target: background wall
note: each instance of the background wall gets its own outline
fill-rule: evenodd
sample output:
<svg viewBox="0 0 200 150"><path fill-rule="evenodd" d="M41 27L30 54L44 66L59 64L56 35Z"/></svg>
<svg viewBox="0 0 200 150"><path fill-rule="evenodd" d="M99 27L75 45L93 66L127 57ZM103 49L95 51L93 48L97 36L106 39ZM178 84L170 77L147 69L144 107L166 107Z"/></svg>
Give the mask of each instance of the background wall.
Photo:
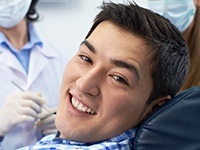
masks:
<svg viewBox="0 0 200 150"><path fill-rule="evenodd" d="M70 58L75 54L79 47L80 42L84 39L92 24L92 22L95 16L99 11L98 6L100 6L103 0L39 0L39 2L37 6L37 9L41 17L39 22L35 23L35 25L38 31L50 41L52 42L54 46L61 50L66 54L67 58L66 57L67 61ZM136 3L141 6L146 7L146 4L147 0L135 0ZM111 0L114 2L122 2L125 0ZM109 0L105 0L103 1L107 1Z"/></svg>

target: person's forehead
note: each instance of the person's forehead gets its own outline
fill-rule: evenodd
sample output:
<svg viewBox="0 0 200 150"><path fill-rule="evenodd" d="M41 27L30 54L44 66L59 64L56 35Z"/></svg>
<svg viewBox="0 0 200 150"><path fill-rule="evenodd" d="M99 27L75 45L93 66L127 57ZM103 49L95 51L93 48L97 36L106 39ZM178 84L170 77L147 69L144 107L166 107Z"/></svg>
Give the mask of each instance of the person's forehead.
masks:
<svg viewBox="0 0 200 150"><path fill-rule="evenodd" d="M96 27L89 37L89 40L91 44L92 44L98 41L103 42L102 46L103 46L107 43L110 43L107 45L112 45L113 49L123 50L123 49L128 51L125 52L130 53L133 51L139 54L144 53L144 56L152 55L152 53L151 46L147 40L136 34L131 31L123 29L123 28L109 21L103 21Z"/></svg>
<svg viewBox="0 0 200 150"><path fill-rule="evenodd" d="M149 47L146 41L140 37L136 36L132 33L125 30L112 23L107 21L108 22L102 22L92 33L84 43L84 45L93 51L94 51L94 53L98 55L102 57L103 56L104 60L118 60L114 62L125 62L135 67L138 72L138 76L143 76L147 75L148 72L144 70L149 70L150 66L150 63L152 54L148 47ZM101 53L104 55L99 55Z"/></svg>

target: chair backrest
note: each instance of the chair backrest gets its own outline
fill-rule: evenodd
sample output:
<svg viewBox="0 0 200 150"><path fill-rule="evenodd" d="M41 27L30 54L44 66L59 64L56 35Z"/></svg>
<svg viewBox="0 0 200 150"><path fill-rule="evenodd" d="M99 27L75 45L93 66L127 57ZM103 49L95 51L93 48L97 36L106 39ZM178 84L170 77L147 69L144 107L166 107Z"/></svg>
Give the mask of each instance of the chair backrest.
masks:
<svg viewBox="0 0 200 150"><path fill-rule="evenodd" d="M200 87L193 87L178 94L171 100L166 103L147 118L137 129L135 138L134 143L134 150L200 150Z"/></svg>

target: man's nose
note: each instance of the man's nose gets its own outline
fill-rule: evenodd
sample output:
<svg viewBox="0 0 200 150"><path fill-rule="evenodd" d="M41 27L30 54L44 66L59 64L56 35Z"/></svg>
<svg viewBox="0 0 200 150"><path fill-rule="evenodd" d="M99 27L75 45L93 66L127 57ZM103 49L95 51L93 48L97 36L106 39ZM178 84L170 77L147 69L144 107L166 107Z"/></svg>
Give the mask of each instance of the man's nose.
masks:
<svg viewBox="0 0 200 150"><path fill-rule="evenodd" d="M83 73L81 77L76 80L76 85L79 91L80 90L82 92L87 93L93 96L97 96L100 92L100 86L99 88L100 84L104 81L102 81L103 77L101 76L103 76L100 69L96 68L93 68L87 71L88 72Z"/></svg>

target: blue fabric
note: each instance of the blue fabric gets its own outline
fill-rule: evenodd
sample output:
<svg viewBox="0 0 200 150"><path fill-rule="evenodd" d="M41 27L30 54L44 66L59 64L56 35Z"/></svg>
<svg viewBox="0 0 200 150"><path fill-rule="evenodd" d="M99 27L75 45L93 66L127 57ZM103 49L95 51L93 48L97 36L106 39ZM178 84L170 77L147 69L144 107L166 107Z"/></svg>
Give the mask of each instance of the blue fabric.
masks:
<svg viewBox="0 0 200 150"><path fill-rule="evenodd" d="M177 94L177 95L154 112L138 127L135 135L134 144L134 150L200 150L200 87L192 87L188 89Z"/></svg>
<svg viewBox="0 0 200 150"><path fill-rule="evenodd" d="M29 59L31 51L34 47L35 45L39 45L41 48L43 45L43 44L41 40L37 34L34 30L34 29L31 23L28 23L29 37L29 42L24 45L20 51L16 49L16 48L12 46L10 42L8 40L3 33L0 32L0 45L5 48L9 50L14 54L21 64L25 70L28 75L29 61Z"/></svg>
<svg viewBox="0 0 200 150"><path fill-rule="evenodd" d="M62 139L58 137L53 134L45 137L34 145L35 146L30 146L18 149L19 150L33 150L31 149L38 150L75 150L73 149L82 150L130 150L132 149L132 145L135 134L135 129L132 129L118 136L101 142L93 143L82 143L74 141L70 141L65 139Z"/></svg>

